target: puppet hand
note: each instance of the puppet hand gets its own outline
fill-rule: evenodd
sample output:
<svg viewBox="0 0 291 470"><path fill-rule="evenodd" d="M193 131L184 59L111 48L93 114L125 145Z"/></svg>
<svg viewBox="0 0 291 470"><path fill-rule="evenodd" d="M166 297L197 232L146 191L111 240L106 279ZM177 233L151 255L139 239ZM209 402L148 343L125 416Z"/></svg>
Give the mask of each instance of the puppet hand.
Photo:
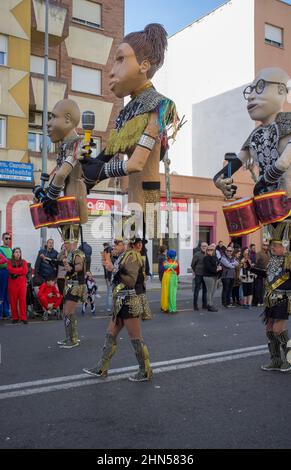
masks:
<svg viewBox="0 0 291 470"><path fill-rule="evenodd" d="M58 214L57 201L46 196L45 197L42 202L43 202L43 208L46 214L50 215L51 216L55 216Z"/></svg>
<svg viewBox="0 0 291 470"><path fill-rule="evenodd" d="M35 200L38 201L42 202L42 201L46 196L45 190L39 185L38 185L33 188L33 192Z"/></svg>
<svg viewBox="0 0 291 470"><path fill-rule="evenodd" d="M218 177L215 182L216 187L222 191L222 192L226 197L226 198L230 199L235 195L237 188L237 186L233 185L233 179L231 178L224 178L223 175L219 177Z"/></svg>
<svg viewBox="0 0 291 470"><path fill-rule="evenodd" d="M268 192L269 188L268 189L268 185L264 178L265 177L261 177L257 182L254 188L253 192L254 196L256 196L260 194Z"/></svg>

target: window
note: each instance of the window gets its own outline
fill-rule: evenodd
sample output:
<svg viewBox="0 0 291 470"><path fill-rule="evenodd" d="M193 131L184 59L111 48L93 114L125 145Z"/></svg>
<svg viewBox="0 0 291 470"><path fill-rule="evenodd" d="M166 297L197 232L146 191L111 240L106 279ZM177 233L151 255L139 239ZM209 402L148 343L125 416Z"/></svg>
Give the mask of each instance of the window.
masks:
<svg viewBox="0 0 291 470"><path fill-rule="evenodd" d="M0 35L0 65L7 65L7 37L2 35Z"/></svg>
<svg viewBox="0 0 291 470"><path fill-rule="evenodd" d="M72 67L72 90L96 95L101 95L101 71L99 70L91 69L74 65Z"/></svg>
<svg viewBox="0 0 291 470"><path fill-rule="evenodd" d="M72 20L81 24L91 27L96 28L100 28L101 24L101 5L87 0L73 0L73 9Z"/></svg>
<svg viewBox="0 0 291 470"><path fill-rule="evenodd" d="M30 71L35 73L44 74L44 58L36 56L31 55L30 58ZM48 75L51 76L56 77L56 60L48 59Z"/></svg>
<svg viewBox="0 0 291 470"><path fill-rule="evenodd" d="M30 131L28 134L28 149L31 151L37 152L41 152L42 150L42 133L39 133ZM47 137L48 147L48 152L54 152L54 146L49 137Z"/></svg>
<svg viewBox="0 0 291 470"><path fill-rule="evenodd" d="M265 42L274 46L279 47L283 47L283 29L278 27L273 26L268 24L265 24Z"/></svg>
<svg viewBox="0 0 291 470"><path fill-rule="evenodd" d="M6 118L2 116L0 116L0 148L5 148L6 146Z"/></svg>

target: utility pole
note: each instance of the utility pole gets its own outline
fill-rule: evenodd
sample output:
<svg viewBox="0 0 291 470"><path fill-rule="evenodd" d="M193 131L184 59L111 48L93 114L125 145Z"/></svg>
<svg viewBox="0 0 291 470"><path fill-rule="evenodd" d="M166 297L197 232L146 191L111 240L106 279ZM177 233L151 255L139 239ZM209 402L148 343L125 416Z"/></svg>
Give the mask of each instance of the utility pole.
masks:
<svg viewBox="0 0 291 470"><path fill-rule="evenodd" d="M48 148L47 141L48 143L47 134L48 110L48 57L49 35L48 29L49 25L49 0L45 0L45 33L44 56L44 86L43 91L43 124L42 147L42 165L41 182L41 186L44 187L45 183L48 179L47 170L47 162ZM41 230L41 236L42 248L46 242L47 236L47 228L43 227Z"/></svg>
<svg viewBox="0 0 291 470"><path fill-rule="evenodd" d="M168 246L169 250L172 247L173 243L173 228L172 207L171 195L170 176L170 164L171 162L168 156L168 150L167 150L164 157L165 177L166 198L167 214L167 227L168 231L166 235L166 239L168 239Z"/></svg>

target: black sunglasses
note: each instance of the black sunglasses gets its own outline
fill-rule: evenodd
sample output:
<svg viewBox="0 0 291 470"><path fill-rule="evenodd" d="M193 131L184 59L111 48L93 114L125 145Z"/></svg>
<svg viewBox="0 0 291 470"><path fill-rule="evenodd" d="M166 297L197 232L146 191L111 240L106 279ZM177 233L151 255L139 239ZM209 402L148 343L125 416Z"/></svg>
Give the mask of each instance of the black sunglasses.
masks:
<svg viewBox="0 0 291 470"><path fill-rule="evenodd" d="M5 237L5 240L11 240L11 237Z"/></svg>
<svg viewBox="0 0 291 470"><path fill-rule="evenodd" d="M245 88L243 92L244 97L247 101L250 94L251 94L253 90L255 90L257 94L262 94L266 86L266 84L275 84L284 86L287 94L288 94L288 90L287 85L281 82L268 81L263 79L261 79L255 84L257 85L250 85Z"/></svg>

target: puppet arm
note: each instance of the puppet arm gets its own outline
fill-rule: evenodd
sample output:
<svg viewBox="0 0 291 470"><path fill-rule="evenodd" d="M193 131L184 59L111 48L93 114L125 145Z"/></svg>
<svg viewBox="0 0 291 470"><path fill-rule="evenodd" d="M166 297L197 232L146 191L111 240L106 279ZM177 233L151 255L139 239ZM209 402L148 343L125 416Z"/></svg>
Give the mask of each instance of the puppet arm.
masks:
<svg viewBox="0 0 291 470"><path fill-rule="evenodd" d="M145 130L136 146L132 155L128 161L116 161L108 162L108 156L105 156L102 152L96 159L88 158L84 158L80 161L82 165L85 182L88 188L92 188L96 184L101 181L108 178L125 176L131 173L140 172L142 171L150 154L157 142L159 134L159 127L157 124L157 114L152 112L148 124Z"/></svg>

